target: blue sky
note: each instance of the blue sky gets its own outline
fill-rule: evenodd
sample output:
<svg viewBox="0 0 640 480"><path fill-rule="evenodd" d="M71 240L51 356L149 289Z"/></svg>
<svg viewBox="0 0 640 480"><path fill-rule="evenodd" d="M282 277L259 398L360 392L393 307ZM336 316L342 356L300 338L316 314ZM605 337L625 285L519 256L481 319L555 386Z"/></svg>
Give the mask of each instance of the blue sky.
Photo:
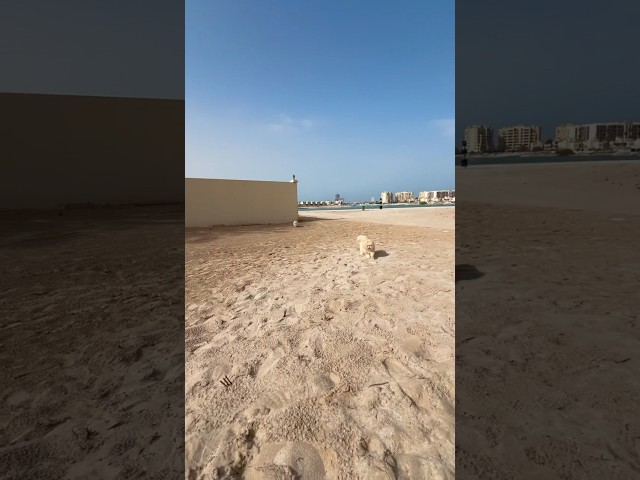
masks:
<svg viewBox="0 0 640 480"><path fill-rule="evenodd" d="M338 192L350 202L379 197L381 191L427 190L454 188L454 113L455 107L454 0L389 2L365 1L275 1L269 2L190 0L186 2L186 60L185 73L186 121L186 177L268 180L289 180L294 173L298 179L298 200L330 200Z"/></svg>

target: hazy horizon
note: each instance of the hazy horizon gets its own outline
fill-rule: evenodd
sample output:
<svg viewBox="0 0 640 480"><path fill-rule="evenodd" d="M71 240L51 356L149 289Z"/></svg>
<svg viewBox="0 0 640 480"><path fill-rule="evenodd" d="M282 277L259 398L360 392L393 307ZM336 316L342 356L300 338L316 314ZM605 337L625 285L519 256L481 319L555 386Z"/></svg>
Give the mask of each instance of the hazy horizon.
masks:
<svg viewBox="0 0 640 480"><path fill-rule="evenodd" d="M186 3L186 105L185 174L190 177L287 181L296 174L300 200L331 200L337 192L350 202L379 198L381 191L418 191L454 188L454 3L444 0L428 3L415 1L401 5L368 4L367 8L335 1L306 4L285 0L269 6L225 1L212 4L200 0Z"/></svg>

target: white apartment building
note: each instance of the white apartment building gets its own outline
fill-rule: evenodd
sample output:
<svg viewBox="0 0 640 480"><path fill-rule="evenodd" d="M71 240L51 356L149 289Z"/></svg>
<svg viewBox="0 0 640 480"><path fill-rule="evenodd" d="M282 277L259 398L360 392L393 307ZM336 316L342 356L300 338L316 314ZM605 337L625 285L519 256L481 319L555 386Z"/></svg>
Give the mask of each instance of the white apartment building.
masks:
<svg viewBox="0 0 640 480"><path fill-rule="evenodd" d="M411 192L398 192L396 193L395 194L395 198L397 203L405 203L412 202L413 200L413 193Z"/></svg>
<svg viewBox="0 0 640 480"><path fill-rule="evenodd" d="M455 199L455 190L437 190L435 191L428 191L420 192L419 197L419 201L429 203L436 203L445 201L449 201Z"/></svg>
<svg viewBox="0 0 640 480"><path fill-rule="evenodd" d="M556 128L555 140L557 148L562 148L583 149L584 148L596 150L605 146L620 145L633 145L635 140L640 139L640 123L636 122L631 123L619 122L610 122L608 123L602 123L582 124L576 125L570 124L562 125Z"/></svg>
<svg viewBox="0 0 640 480"><path fill-rule="evenodd" d="M536 125L517 125L510 127L506 127L499 129L498 133L499 145L499 149L506 152L527 151L531 150L533 146L540 142L540 127Z"/></svg>
<svg viewBox="0 0 640 480"><path fill-rule="evenodd" d="M583 142L614 142L619 139L637 138L638 133L640 133L636 123L612 122L608 123L590 124L578 125L576 128L576 140Z"/></svg>
<svg viewBox="0 0 640 480"><path fill-rule="evenodd" d="M381 193L381 200L383 204L386 204L393 203L393 196L392 192L387 191Z"/></svg>
<svg viewBox="0 0 640 480"><path fill-rule="evenodd" d="M452 196L450 190L441 190L439 191L433 191L432 193L434 202L435 201L442 200L448 200Z"/></svg>
<svg viewBox="0 0 640 480"><path fill-rule="evenodd" d="M628 123L626 127L626 138L629 140L636 140L640 139L640 122L631 122L633 123Z"/></svg>
<svg viewBox="0 0 640 480"><path fill-rule="evenodd" d="M487 126L481 125L474 125L465 128L464 136L467 146L467 151L470 153L482 153L494 150L493 149L493 129Z"/></svg>
<svg viewBox="0 0 640 480"><path fill-rule="evenodd" d="M570 142L574 142L576 137L576 125L570 124L564 124L557 127L556 126L554 140L556 144Z"/></svg>

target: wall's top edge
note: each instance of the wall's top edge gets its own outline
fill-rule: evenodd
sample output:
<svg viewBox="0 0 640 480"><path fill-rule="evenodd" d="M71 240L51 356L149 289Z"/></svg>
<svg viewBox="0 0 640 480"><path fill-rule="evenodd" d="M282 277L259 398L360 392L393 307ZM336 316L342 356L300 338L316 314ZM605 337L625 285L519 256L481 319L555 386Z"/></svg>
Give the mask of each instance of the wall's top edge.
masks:
<svg viewBox="0 0 640 480"><path fill-rule="evenodd" d="M294 182L288 181L269 181L261 180L239 179L229 179L207 178L185 177L185 181L195 180L200 181L214 181L237 182L241 182L270 183L274 183L291 184Z"/></svg>

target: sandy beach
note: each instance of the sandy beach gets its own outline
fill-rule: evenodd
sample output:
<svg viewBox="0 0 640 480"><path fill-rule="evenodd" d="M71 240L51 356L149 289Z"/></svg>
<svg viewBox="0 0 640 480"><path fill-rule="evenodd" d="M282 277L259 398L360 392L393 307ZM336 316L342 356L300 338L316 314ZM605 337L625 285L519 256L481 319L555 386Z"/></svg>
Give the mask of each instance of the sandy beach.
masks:
<svg viewBox="0 0 640 480"><path fill-rule="evenodd" d="M299 213L303 216L321 219L327 219L391 225L398 225L424 227L438 228L444 230L449 229L453 229L452 213L455 207L424 207L404 208L385 208L381 209L368 209L364 211L360 210L347 209L323 210L315 210ZM420 213L415 210L418 208Z"/></svg>
<svg viewBox="0 0 640 480"><path fill-rule="evenodd" d="M456 264L474 265L482 275L473 280L457 282L456 291L456 430L457 434L456 475L460 478L542 479L635 478L639 475L640 406L634 392L640 391L638 323L638 294L640 255L636 242L640 235L640 162L606 162L474 167L457 171Z"/></svg>
<svg viewBox="0 0 640 480"><path fill-rule="evenodd" d="M174 479L182 473L183 411L183 388L182 317L183 271L182 264L183 206L161 206L32 211L0 211L3 228L0 244L0 262L4 268L0 281L2 316L0 320L0 382L3 388L0 410L0 476L4 479L102 479L139 478Z"/></svg>
<svg viewBox="0 0 640 480"><path fill-rule="evenodd" d="M411 478L454 479L454 208L428 209L424 208L360 212L305 212L298 229L288 225L203 228L186 230L186 446L186 470L188 479L239 478L256 479ZM364 233L376 242L376 259L359 257L356 236Z"/></svg>

